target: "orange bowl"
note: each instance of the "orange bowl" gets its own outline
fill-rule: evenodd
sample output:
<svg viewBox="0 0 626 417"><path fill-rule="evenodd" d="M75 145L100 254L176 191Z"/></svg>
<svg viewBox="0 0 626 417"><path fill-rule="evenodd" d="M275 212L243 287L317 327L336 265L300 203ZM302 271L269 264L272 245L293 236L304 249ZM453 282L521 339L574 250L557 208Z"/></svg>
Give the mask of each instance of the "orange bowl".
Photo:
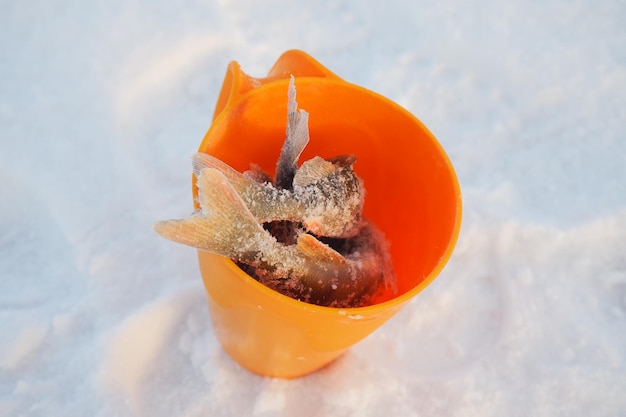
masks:
<svg viewBox="0 0 626 417"><path fill-rule="evenodd" d="M344 309L317 306L292 299L264 286L238 268L231 260L202 251L197 252L216 334L226 352L243 367L261 375L290 378L305 375L326 365L388 320L438 275L451 255L459 233L461 221L461 193L454 170L442 147L422 123L400 106L375 93L340 79L304 52L293 50L283 53L266 78L254 78L243 73L236 62L230 63L218 101L213 122L199 148L199 152L210 153L242 172L255 162L272 175L285 136L289 77L294 74L299 107L309 112L310 142L300 160L306 160L314 156L331 157L343 154L356 154L355 172L364 180L366 191L364 215L385 234L396 274L398 291L383 293L370 306Z"/></svg>

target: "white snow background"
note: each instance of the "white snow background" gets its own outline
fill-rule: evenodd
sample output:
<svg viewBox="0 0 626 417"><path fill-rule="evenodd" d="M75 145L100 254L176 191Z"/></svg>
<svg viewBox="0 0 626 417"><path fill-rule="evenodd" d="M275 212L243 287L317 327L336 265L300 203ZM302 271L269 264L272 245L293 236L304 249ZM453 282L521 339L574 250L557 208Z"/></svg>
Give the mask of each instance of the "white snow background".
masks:
<svg viewBox="0 0 626 417"><path fill-rule="evenodd" d="M5 416L559 416L626 416L626 28L626 3L619 0L477 1L212 1L47 1L1 2L0 16L0 415ZM242 369L222 351L212 331L194 250L159 238L150 227L157 220L190 214L190 159L208 128L228 61L235 60L252 76L264 76L281 53L293 47L307 51L341 77L391 98L420 118L440 140L456 168L464 195L464 221L457 249L441 276L393 319L330 366L310 376L292 381L259 377Z"/></svg>

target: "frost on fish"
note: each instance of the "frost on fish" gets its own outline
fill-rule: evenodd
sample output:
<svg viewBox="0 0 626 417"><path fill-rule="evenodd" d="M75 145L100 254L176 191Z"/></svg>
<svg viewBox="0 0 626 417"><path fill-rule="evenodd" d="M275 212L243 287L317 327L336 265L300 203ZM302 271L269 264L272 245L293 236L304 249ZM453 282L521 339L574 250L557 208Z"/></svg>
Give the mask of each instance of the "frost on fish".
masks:
<svg viewBox="0 0 626 417"><path fill-rule="evenodd" d="M246 272L267 286L295 299L324 306L343 307L356 307L371 304L373 296L382 289L395 291L395 278L384 235L361 215L364 199L363 183L353 170L355 156L339 156L327 160L317 156L298 166L298 159L309 140L308 113L297 109L293 76L288 95L288 117L286 138L278 161L274 180L255 164L246 173L240 173L222 161L208 154L196 154L193 159L193 169L197 180L199 209L187 219L160 221L155 226L155 230L168 239L232 259Z"/></svg>
<svg viewBox="0 0 626 417"><path fill-rule="evenodd" d="M330 161L317 157L303 163L302 168L295 173L291 189L280 188L269 182L258 183L255 178L267 178L257 170L254 175L244 175L213 156L206 154L196 154L193 159L194 171L197 178L204 169L211 168L223 173L261 224L276 221L300 222L306 230L320 236L337 237L348 237L359 232L364 196L364 190L362 182L351 168L356 159L352 156L338 157Z"/></svg>

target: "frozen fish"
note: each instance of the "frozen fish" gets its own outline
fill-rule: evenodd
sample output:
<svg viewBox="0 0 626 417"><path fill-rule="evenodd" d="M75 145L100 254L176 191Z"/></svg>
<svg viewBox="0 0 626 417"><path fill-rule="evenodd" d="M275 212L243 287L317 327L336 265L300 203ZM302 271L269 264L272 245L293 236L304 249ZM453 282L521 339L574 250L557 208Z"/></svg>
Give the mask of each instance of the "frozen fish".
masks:
<svg viewBox="0 0 626 417"><path fill-rule="evenodd" d="M362 217L365 190L362 182L353 169L356 157L347 155L326 159L317 156L304 162L298 168L298 159L309 141L308 113L297 108L293 76L288 89L288 112L286 137L277 165L274 179L254 164L249 171L241 173L212 155L197 153L193 159L193 170L197 180L199 209L186 219L160 221L155 226L155 230L165 238L232 259L245 271L267 286L293 298L320 305L339 307L355 307L367 305L379 289L395 289L395 278L385 239L375 226Z"/></svg>
<svg viewBox="0 0 626 417"><path fill-rule="evenodd" d="M343 254L322 242L314 236L303 231L298 234L296 245L285 245L277 241L257 220L239 194L222 172L212 168L204 168L198 176L198 199L201 209L187 219L162 221L155 224L155 230L165 238L206 251L227 257L244 266L244 270L254 276L263 284L293 298L320 305L339 307L353 307L365 304L377 290L393 280L393 272L383 238L373 225L365 222L357 236L342 241Z"/></svg>

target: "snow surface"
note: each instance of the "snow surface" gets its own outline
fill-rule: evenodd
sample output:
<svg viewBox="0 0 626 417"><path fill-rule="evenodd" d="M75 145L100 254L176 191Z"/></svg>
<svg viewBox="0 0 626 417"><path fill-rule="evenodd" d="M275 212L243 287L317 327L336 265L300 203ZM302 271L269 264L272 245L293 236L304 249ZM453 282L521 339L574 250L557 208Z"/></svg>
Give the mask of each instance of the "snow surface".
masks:
<svg viewBox="0 0 626 417"><path fill-rule="evenodd" d="M181 3L149 0L73 2L31 0L0 5L0 416L622 416L626 415L626 77L626 3L619 0L478 1L410 2L401 0L289 2L248 0ZM227 62L237 59L249 74L263 76L282 52L293 47L306 50L342 77L392 98L420 118L437 135L456 167L464 194L464 223L456 252L441 276L392 320L329 367L306 378L290 381L258 377L243 370L223 353L212 331L194 250L161 239L150 228L155 220L189 215L190 159L208 127Z"/></svg>

